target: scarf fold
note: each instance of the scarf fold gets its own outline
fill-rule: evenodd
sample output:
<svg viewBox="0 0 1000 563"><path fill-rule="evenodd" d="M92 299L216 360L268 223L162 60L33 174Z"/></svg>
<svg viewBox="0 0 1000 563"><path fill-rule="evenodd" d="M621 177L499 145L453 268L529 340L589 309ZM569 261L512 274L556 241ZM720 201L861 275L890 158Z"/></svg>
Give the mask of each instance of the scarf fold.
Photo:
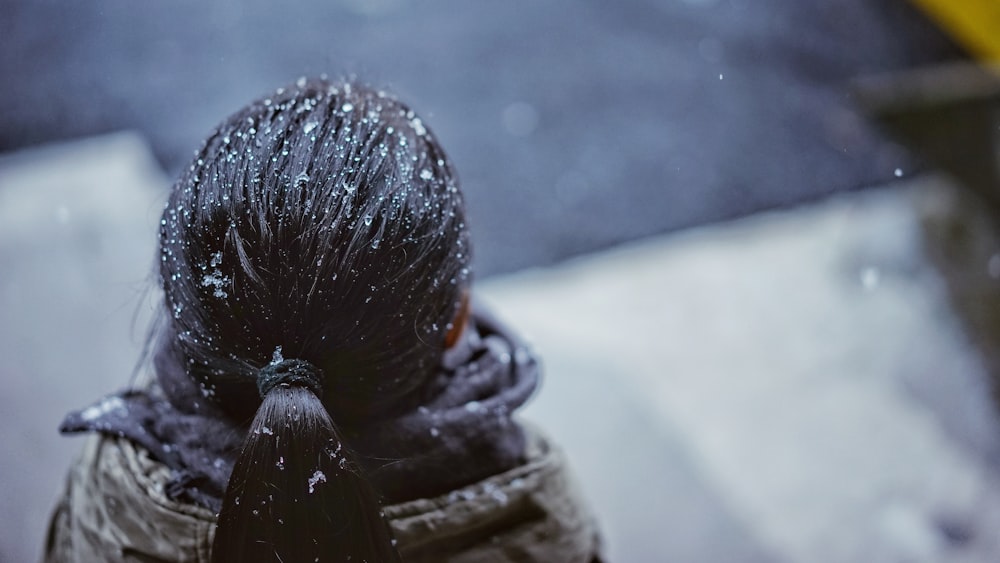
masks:
<svg viewBox="0 0 1000 563"><path fill-rule="evenodd" d="M459 343L448 351L419 404L396 416L357 427L342 427L343 435L386 504L439 495L520 465L524 461L525 435L511 415L524 403L538 385L538 363L522 342L492 316L477 308ZM151 456L174 471L165 493L174 500L200 505L218 512L233 467L249 427L228 418L202 395L198 386L177 363L157 361L157 381L141 389L132 389L109 395L89 407L69 413L60 427L62 433L96 432L128 438L148 450Z"/></svg>

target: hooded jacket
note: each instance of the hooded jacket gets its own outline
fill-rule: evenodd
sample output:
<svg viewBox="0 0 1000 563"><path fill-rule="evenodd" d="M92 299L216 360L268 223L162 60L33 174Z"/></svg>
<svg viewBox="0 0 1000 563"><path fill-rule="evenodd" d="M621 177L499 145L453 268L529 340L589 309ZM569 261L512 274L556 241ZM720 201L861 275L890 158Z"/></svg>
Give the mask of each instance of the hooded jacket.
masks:
<svg viewBox="0 0 1000 563"><path fill-rule="evenodd" d="M447 355L431 388L415 408L352 433L351 447L370 463L365 470L383 496L383 508L404 561L507 562L599 562L598 528L575 490L564 456L539 430L511 416L537 385L537 363L528 350L512 333L483 311L477 311L462 343ZM157 381L143 389L114 394L65 418L63 432L94 432L68 476L66 490L53 515L45 548L44 562L153 561L210 561L216 518L235 455L246 429L218 414L194 389L176 362L165 361L159 368ZM378 459L395 459L393 464L375 464Z"/></svg>
<svg viewBox="0 0 1000 563"><path fill-rule="evenodd" d="M423 498L384 507L402 557L407 563L448 561L457 563L546 562L583 563L600 560L597 528L577 492L561 452L534 429L529 427L526 464L434 498ZM165 492L172 471L128 439L97 435L89 437L78 463L70 470L65 492L54 513L49 530L43 559L44 563L139 562L209 562L217 515L207 508L170 499Z"/></svg>

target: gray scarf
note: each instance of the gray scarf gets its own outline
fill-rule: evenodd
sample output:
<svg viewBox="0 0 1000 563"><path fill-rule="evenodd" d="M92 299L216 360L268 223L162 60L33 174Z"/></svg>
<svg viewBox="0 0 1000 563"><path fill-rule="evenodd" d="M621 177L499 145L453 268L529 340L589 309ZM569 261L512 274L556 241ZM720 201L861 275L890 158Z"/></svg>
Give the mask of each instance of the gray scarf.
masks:
<svg viewBox="0 0 1000 563"><path fill-rule="evenodd" d="M477 309L460 343L448 352L420 405L391 418L356 428L342 428L348 445L353 449L386 504L439 495L522 464L525 442L522 429L512 418L512 412L523 404L538 385L538 362L512 333L489 315ZM229 419L204 398L197 385L175 361L157 361L158 383L113 394L84 409L69 413L59 429L65 434L92 431L129 438L149 451L152 457L174 471L166 493L177 501L194 503L218 512L233 465L249 428Z"/></svg>

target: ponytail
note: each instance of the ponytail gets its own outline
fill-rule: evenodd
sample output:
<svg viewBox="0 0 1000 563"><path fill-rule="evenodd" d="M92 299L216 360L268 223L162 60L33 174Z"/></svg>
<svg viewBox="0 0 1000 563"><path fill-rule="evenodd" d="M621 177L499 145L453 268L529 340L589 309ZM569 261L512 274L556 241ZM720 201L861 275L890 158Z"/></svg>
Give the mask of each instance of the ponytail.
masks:
<svg viewBox="0 0 1000 563"><path fill-rule="evenodd" d="M276 351L275 361L261 370L258 385L263 401L258 410L230 479L220 514L212 551L212 562L309 562L348 561L375 563L400 561L390 529L381 511L377 496L348 450L322 401L321 372L309 363L299 360L283 360Z"/></svg>
<svg viewBox="0 0 1000 563"><path fill-rule="evenodd" d="M224 495L213 547L213 561L366 561L373 563L400 561L374 491L346 447L326 407L342 422L376 423L407 404L435 378L445 342L452 343L460 327L447 339L448 325L470 280L471 249L462 196L452 166L436 138L408 106L381 91L355 83L305 80L267 95L230 116L212 132L172 190L160 222L160 277L177 359L183 371L228 420L254 419ZM277 358L257 374L252 368L281 342L312 363Z"/></svg>

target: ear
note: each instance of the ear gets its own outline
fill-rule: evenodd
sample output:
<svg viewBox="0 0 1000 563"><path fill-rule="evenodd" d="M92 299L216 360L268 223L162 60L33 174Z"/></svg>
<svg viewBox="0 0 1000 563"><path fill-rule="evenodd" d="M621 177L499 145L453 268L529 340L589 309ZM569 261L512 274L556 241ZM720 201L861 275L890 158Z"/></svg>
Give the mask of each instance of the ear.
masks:
<svg viewBox="0 0 1000 563"><path fill-rule="evenodd" d="M469 294L468 290L464 290L461 298L461 302L455 317L452 321L449 329L445 337L445 348L450 349L458 342L463 332L468 321L469 313Z"/></svg>

